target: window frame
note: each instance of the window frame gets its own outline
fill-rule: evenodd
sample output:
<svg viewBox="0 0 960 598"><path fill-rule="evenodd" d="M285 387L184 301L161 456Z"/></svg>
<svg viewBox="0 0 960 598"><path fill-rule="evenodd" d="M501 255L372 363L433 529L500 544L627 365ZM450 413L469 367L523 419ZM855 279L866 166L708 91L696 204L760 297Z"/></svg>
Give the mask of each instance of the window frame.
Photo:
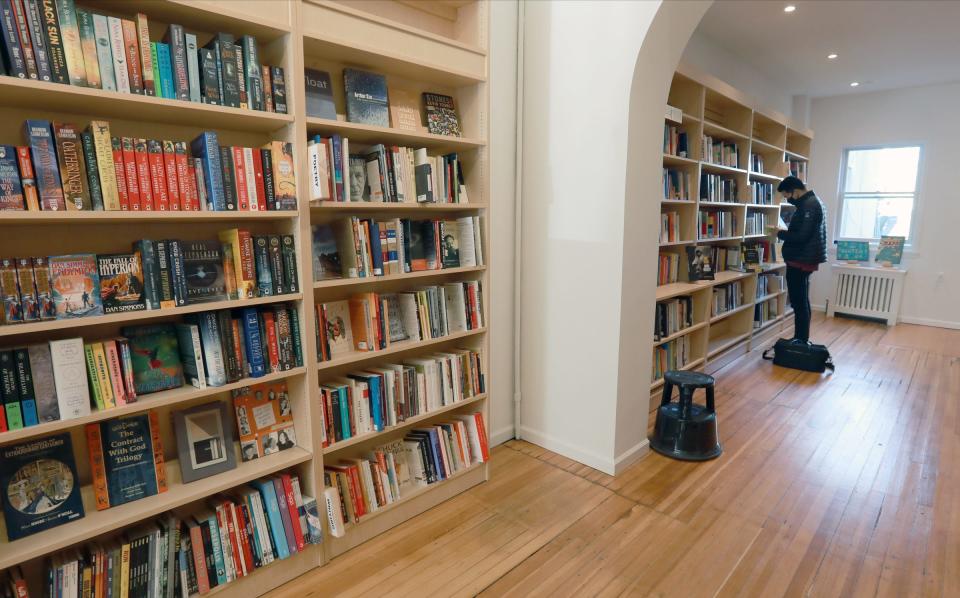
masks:
<svg viewBox="0 0 960 598"><path fill-rule="evenodd" d="M843 150L837 193L837 214L834 225L834 240L867 241L873 249L878 246L880 238L870 238L846 237L841 235L846 194L845 190L849 152L854 151L907 148L918 148L917 172L913 195L913 203L911 211L911 221L905 248L915 253L918 248L917 231L920 214L921 194L921 182L923 177L925 146L922 142L899 142L895 143L843 146Z"/></svg>

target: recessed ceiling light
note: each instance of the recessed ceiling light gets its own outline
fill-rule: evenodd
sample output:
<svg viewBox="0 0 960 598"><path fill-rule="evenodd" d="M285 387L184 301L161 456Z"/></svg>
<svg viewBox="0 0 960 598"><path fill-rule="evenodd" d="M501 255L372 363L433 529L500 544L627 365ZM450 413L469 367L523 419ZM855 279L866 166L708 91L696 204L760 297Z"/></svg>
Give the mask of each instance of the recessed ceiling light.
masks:
<svg viewBox="0 0 960 598"><path fill-rule="evenodd" d="M851 82L850 85L852 87L857 87L861 84L859 82L855 81L853 82Z"/></svg>
<svg viewBox="0 0 960 598"><path fill-rule="evenodd" d="M788 5L784 7L784 12L788 13L792 13L796 10L796 6L794 5Z"/></svg>
<svg viewBox="0 0 960 598"><path fill-rule="evenodd" d="M827 55L827 57L828 59L833 60L837 58L838 58L838 54L834 53L831 53Z"/></svg>

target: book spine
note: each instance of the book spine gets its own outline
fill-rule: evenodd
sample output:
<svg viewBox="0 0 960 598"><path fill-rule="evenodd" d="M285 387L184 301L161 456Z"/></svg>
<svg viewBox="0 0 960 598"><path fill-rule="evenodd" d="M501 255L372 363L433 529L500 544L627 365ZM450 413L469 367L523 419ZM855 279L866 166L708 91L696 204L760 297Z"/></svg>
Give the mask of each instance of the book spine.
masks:
<svg viewBox="0 0 960 598"><path fill-rule="evenodd" d="M263 83L264 103L264 109L268 112L274 112L275 110L273 99L273 91L271 77L271 68L267 65L262 65L261 70L261 75Z"/></svg>
<svg viewBox="0 0 960 598"><path fill-rule="evenodd" d="M246 344L246 350L248 362L250 366L249 376L255 378L265 375L266 369L264 358L262 339L260 333L258 314L255 308L246 308L243 312L245 331L244 339Z"/></svg>
<svg viewBox="0 0 960 598"><path fill-rule="evenodd" d="M300 524L300 515L290 476L291 475L285 473L278 476L282 483L283 492L287 505L287 509L290 515L292 532L295 542L296 550L299 552L304 550L306 544L304 539L303 530Z"/></svg>
<svg viewBox="0 0 960 598"><path fill-rule="evenodd" d="M106 121L92 121L89 126L90 131L92 134L102 193L103 197L104 209L110 211L117 211L121 210L120 197L113 158L112 147L109 125Z"/></svg>
<svg viewBox="0 0 960 598"><path fill-rule="evenodd" d="M176 99L176 90L172 62L171 49L168 44L161 42L156 42L157 60L163 94L163 97L170 99Z"/></svg>
<svg viewBox="0 0 960 598"><path fill-rule="evenodd" d="M81 158L82 152L81 141L76 127L72 124L54 123L53 127L66 205L67 210L91 210L91 202L84 183L86 172Z"/></svg>
<svg viewBox="0 0 960 598"><path fill-rule="evenodd" d="M94 342L91 346L93 357L93 362L96 373L96 377L100 390L100 395L103 402L104 408L109 409L118 406L115 402L109 375L106 356L104 350L103 343L99 342Z"/></svg>
<svg viewBox="0 0 960 598"><path fill-rule="evenodd" d="M20 45L15 16L13 11L12 0L2 0L0 4L0 36L3 42L6 60L5 64L9 75L23 79L27 78L26 64L22 49Z"/></svg>
<svg viewBox="0 0 960 598"><path fill-rule="evenodd" d="M48 82L52 80L51 68L48 48L46 42L46 32L40 7L36 0L23 0L23 4L32 41L36 59L39 79Z"/></svg>
<svg viewBox="0 0 960 598"><path fill-rule="evenodd" d="M179 182L177 174L176 157L173 141L166 140L161 142L167 195L167 208L172 211L180 211L181 203L181 199Z"/></svg>
<svg viewBox="0 0 960 598"><path fill-rule="evenodd" d="M272 155L272 150L268 148L261 148L260 150L263 173L264 195L265 199L264 203L260 206L262 211L275 209L275 194Z"/></svg>
<svg viewBox="0 0 960 598"><path fill-rule="evenodd" d="M170 24L168 31L168 40L173 76L173 81L176 99L186 101L190 101L189 83L189 79L187 71L187 53L183 27L175 24Z"/></svg>
<svg viewBox="0 0 960 598"><path fill-rule="evenodd" d="M120 139L121 145L121 156L124 175L124 180L127 190L129 209L132 211L141 211L143 203L142 193L140 189L135 150L135 140L129 137L123 137Z"/></svg>
<svg viewBox="0 0 960 598"><path fill-rule="evenodd" d="M83 153L86 178L91 201L91 206L93 210L98 211L104 210L104 204L102 190L100 182L97 160L95 147L92 134L89 132L82 132L80 135Z"/></svg>
<svg viewBox="0 0 960 598"><path fill-rule="evenodd" d="M166 97L163 89L162 78L160 72L160 68L158 56L157 42L150 42L150 49L151 61L153 69L153 73L155 92L155 96L161 98Z"/></svg>
<svg viewBox="0 0 960 598"><path fill-rule="evenodd" d="M202 159L195 158L189 158L191 161L189 165L190 171L194 179L193 185L196 193L196 203L193 208L196 211L207 211L212 209L208 200L208 196L206 186L204 179L204 168Z"/></svg>
<svg viewBox="0 0 960 598"><path fill-rule="evenodd" d="M74 0L56 0L56 10L60 28L70 82L73 85L86 87L88 83L76 15Z"/></svg>
<svg viewBox="0 0 960 598"><path fill-rule="evenodd" d="M11 2L17 34L23 54L28 78L36 80L39 78L36 56L30 36L28 21L24 4L24 0L10 0Z"/></svg>
<svg viewBox="0 0 960 598"><path fill-rule="evenodd" d="M143 211L152 211L154 208L154 198L150 170L150 165L147 139L138 138L133 140L134 149L135 174L140 195L140 202L139 209ZM126 154L124 159L126 165Z"/></svg>
<svg viewBox="0 0 960 598"><path fill-rule="evenodd" d="M264 111L263 85L259 60L258 46L255 37L247 35L241 38L241 45L243 52L244 71L246 78L248 97L251 109Z"/></svg>
<svg viewBox="0 0 960 598"><path fill-rule="evenodd" d="M299 293L299 287L297 269L297 262L294 237L291 235L284 235L280 237L281 245L283 278L285 291L288 293Z"/></svg>
<svg viewBox="0 0 960 598"><path fill-rule="evenodd" d="M25 125L25 136L29 143L31 150L31 155L36 174L36 178L41 207L43 210L60 211L65 210L65 204L54 145L49 122L36 120L26 120Z"/></svg>
<svg viewBox="0 0 960 598"><path fill-rule="evenodd" d="M158 269L160 308L172 308L176 307L176 301L174 297L173 284L171 276L168 241L157 241L155 245Z"/></svg>
<svg viewBox="0 0 960 598"><path fill-rule="evenodd" d="M252 211L259 211L256 176L253 156L254 152L253 148L246 148L240 148L242 151L242 161L248 201L247 210Z"/></svg>
<svg viewBox="0 0 960 598"><path fill-rule="evenodd" d="M230 313L225 311L214 313L218 320L218 327L221 345L225 358L227 382L233 382L241 377L240 365L237 356L238 352L234 342L233 329Z"/></svg>
<svg viewBox="0 0 960 598"><path fill-rule="evenodd" d="M283 485L282 479L278 477L273 477L272 481L280 513L281 520L283 527L283 532L288 550L291 555L298 552L296 539L295 538L292 523L292 519L287 499Z"/></svg>
<svg viewBox="0 0 960 598"><path fill-rule="evenodd" d="M130 87L132 92L140 95L144 95L143 74L141 67L140 54L138 38L139 36L137 25L133 20L123 19L121 22L125 51L125 55Z"/></svg>
<svg viewBox="0 0 960 598"><path fill-rule="evenodd" d="M240 99L238 73L236 70L236 53L234 44L223 40L218 40L219 52L217 57L218 63L218 72L220 76L221 86L221 96L223 105L238 108L240 107Z"/></svg>
<svg viewBox="0 0 960 598"><path fill-rule="evenodd" d="M20 175L20 183L22 187L24 203L28 211L40 211L40 202L35 175L30 155L30 148L25 146L17 146L16 149Z"/></svg>
<svg viewBox="0 0 960 598"><path fill-rule="evenodd" d="M276 113L287 114L287 105L286 100L287 96L284 73L284 68L275 66L271 68L271 81L273 93L273 102Z"/></svg>
<svg viewBox="0 0 960 598"><path fill-rule="evenodd" d="M269 266L273 289L272 295L281 295L285 293L286 289L284 284L283 265L282 250L280 244L280 239L278 235L270 235L268 238Z"/></svg>
<svg viewBox="0 0 960 598"><path fill-rule="evenodd" d="M189 526L192 551L192 556L196 572L199 594L207 594L210 590L210 585L206 565L206 559L204 555L204 547L202 531L199 525L193 524Z"/></svg>
<svg viewBox="0 0 960 598"><path fill-rule="evenodd" d="M198 49L199 75L200 94L201 102L213 105L221 105L221 100L217 70L217 61L213 51L208 48Z"/></svg>
<svg viewBox="0 0 960 598"><path fill-rule="evenodd" d="M264 181L264 175L262 154L262 150L254 148L251 151L253 161L257 201L256 208L251 203L251 210L262 211L266 211L266 193Z"/></svg>
<svg viewBox="0 0 960 598"><path fill-rule="evenodd" d="M17 376L18 389L20 397L22 412L25 426L30 426L37 425L39 421L36 399L28 350L25 348L19 348L14 350L14 358Z"/></svg>
<svg viewBox="0 0 960 598"><path fill-rule="evenodd" d="M92 344L86 344L83 346L87 375L87 380L93 403L97 409L101 411L106 408L102 394L102 389L98 378L95 358Z"/></svg>
<svg viewBox="0 0 960 598"><path fill-rule="evenodd" d="M153 63L149 33L149 23L146 15L142 13L136 13L136 24L138 44L139 56L143 81L144 95L153 96L157 95L156 92Z"/></svg>
<svg viewBox="0 0 960 598"><path fill-rule="evenodd" d="M181 306L186 305L188 295L184 267L182 247L179 240L169 240L168 242L171 276L176 306Z"/></svg>
<svg viewBox="0 0 960 598"><path fill-rule="evenodd" d="M198 62L198 44L196 35L188 33L184 33L184 39L186 54L186 60L188 80L188 90L189 100L193 102L201 102L200 71L200 66Z"/></svg>
<svg viewBox="0 0 960 598"><path fill-rule="evenodd" d="M117 405L123 405L127 403L126 394L119 354L117 350L116 342L112 340L108 340L103 343L106 356L107 369Z"/></svg>
<svg viewBox="0 0 960 598"><path fill-rule="evenodd" d="M136 389L132 359L132 355L128 339L120 337L116 339L118 351L120 355L125 387L128 403L136 402Z"/></svg>
<svg viewBox="0 0 960 598"><path fill-rule="evenodd" d="M123 37L123 28L121 20L115 17L109 16L107 18L110 46L113 63L114 76L118 91L125 93L131 93L129 74L126 63L126 50Z"/></svg>
<svg viewBox="0 0 960 598"><path fill-rule="evenodd" d="M88 86L94 88L102 88L102 82L96 45L96 37L93 16L88 10L76 9L77 21L80 37L80 42L83 54L86 75Z"/></svg>
<svg viewBox="0 0 960 598"><path fill-rule="evenodd" d="M194 194L193 177L189 171L186 142L174 142L174 149L176 172L176 177L180 199L179 209L186 211L193 210L196 200Z"/></svg>
<svg viewBox="0 0 960 598"><path fill-rule="evenodd" d="M234 45L234 51L238 85L239 105L240 109L249 109L247 84L243 62L243 51L241 45Z"/></svg>
<svg viewBox="0 0 960 598"><path fill-rule="evenodd" d="M156 140L147 140L147 151L153 199L153 210L166 211L169 206L169 201L167 193L167 185L161 143Z"/></svg>
<svg viewBox="0 0 960 598"><path fill-rule="evenodd" d="M205 312L200 315L200 328L208 386L222 386L226 383L227 377L222 347L220 337L218 320L215 312Z"/></svg>
<svg viewBox="0 0 960 598"><path fill-rule="evenodd" d="M156 477L157 489L158 493L163 493L167 491L168 485L166 475L166 469L164 461L160 427L157 413L154 409L148 412L148 418L151 436L151 442L154 460L154 470Z"/></svg>
<svg viewBox="0 0 960 598"><path fill-rule="evenodd" d="M110 508L110 502L105 464L103 456L103 448L100 427L99 423L92 423L85 426L86 433L88 453L95 496L95 502L97 510L104 510Z"/></svg>
<svg viewBox="0 0 960 598"><path fill-rule="evenodd" d="M208 195L207 210L222 211L226 209L226 201L224 193L224 187L220 148L216 134L212 132L205 132L191 142L191 149L193 156L201 159L206 190Z"/></svg>
<svg viewBox="0 0 960 598"><path fill-rule="evenodd" d="M293 347L294 367L303 367L303 345L298 310L294 307L290 307L288 310L290 321L291 334L293 342Z"/></svg>
<svg viewBox="0 0 960 598"><path fill-rule="evenodd" d="M225 209L231 211L236 211L237 207L236 198L237 198L233 159L233 154L231 148L223 145L220 149L220 162L222 169L222 175L225 205Z"/></svg>
<svg viewBox="0 0 960 598"><path fill-rule="evenodd" d="M17 381L15 360L13 350L0 350L0 393L3 399L4 409L8 430L22 429L24 424Z"/></svg>
<svg viewBox="0 0 960 598"><path fill-rule="evenodd" d="M111 158L114 170L119 201L120 210L127 211L130 209L130 202L126 180L126 175L123 162L122 145L120 138L116 137L111 137L110 141L111 145Z"/></svg>
<svg viewBox="0 0 960 598"><path fill-rule="evenodd" d="M102 89L112 91L117 91L117 83L113 63L113 58L111 47L108 21L106 16L94 13L92 16L94 27L95 41ZM49 0L42 0L45 2Z"/></svg>
<svg viewBox="0 0 960 598"><path fill-rule="evenodd" d="M271 274L268 237L263 236L259 236L253 239L254 249L254 259L258 291L258 296L272 296L274 287Z"/></svg>

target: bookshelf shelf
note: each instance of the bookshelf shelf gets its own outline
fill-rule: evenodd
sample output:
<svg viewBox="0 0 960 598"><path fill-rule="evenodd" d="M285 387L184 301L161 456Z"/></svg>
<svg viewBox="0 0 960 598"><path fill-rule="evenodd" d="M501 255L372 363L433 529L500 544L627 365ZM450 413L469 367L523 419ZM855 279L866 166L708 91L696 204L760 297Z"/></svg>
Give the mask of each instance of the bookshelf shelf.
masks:
<svg viewBox="0 0 960 598"><path fill-rule="evenodd" d="M680 368L681 371L687 371L695 369L699 367L704 364L705 360L704 358L699 358L692 361L685 366ZM660 378L651 383L651 392L664 384L664 378Z"/></svg>
<svg viewBox="0 0 960 598"><path fill-rule="evenodd" d="M729 241L740 240L744 237L741 236L728 236L724 237L718 237L702 238L698 239L697 243L708 243Z"/></svg>
<svg viewBox="0 0 960 598"><path fill-rule="evenodd" d="M301 293L261 297L245 300L230 300L204 303L174 308L168 308L102 315L83 318L53 320L0 326L0 338L50 332L58 330L74 329L109 324L124 324L164 318L179 315L224 309L230 309L275 303L297 301L303 297Z"/></svg>
<svg viewBox="0 0 960 598"><path fill-rule="evenodd" d="M785 293L785 291L777 291L779 292L772 293L758 297L755 301L756 304L762 303L769 300L774 299Z"/></svg>
<svg viewBox="0 0 960 598"><path fill-rule="evenodd" d="M404 430L442 415L478 403L487 398L487 394L480 394L426 413L410 418L393 426L387 427L381 431L368 433L335 443L322 449L324 455L335 454L347 448L372 441L376 441L385 438L388 434Z"/></svg>
<svg viewBox="0 0 960 598"><path fill-rule="evenodd" d="M411 280L429 280L434 278L483 272L487 269L484 265L474 267L464 267L422 271L371 277L321 280L314 283L314 289L324 289L348 287L357 290L374 287L384 283Z"/></svg>
<svg viewBox="0 0 960 598"><path fill-rule="evenodd" d="M332 133L340 133L344 136L349 138L352 144L356 142L367 144L384 143L425 147L439 151L463 151L482 147L487 144L482 140L464 137L456 137L433 134L425 132L408 131L392 128L351 122L343 120L332 120L313 117L307 117L307 132L311 137L315 134L328 135Z"/></svg>
<svg viewBox="0 0 960 598"><path fill-rule="evenodd" d="M752 178L761 179L766 181L775 182L779 182L783 178L772 174L750 171L748 175Z"/></svg>
<svg viewBox="0 0 960 598"><path fill-rule="evenodd" d="M701 200L698 205L699 208L726 207L740 208L746 205L748 205L741 202L727 202L705 201Z"/></svg>
<svg viewBox="0 0 960 598"><path fill-rule="evenodd" d="M693 240L679 240L681 241L667 242L666 243L662 242L660 243L660 247L665 247L680 246L693 244L697 242Z"/></svg>
<svg viewBox="0 0 960 598"><path fill-rule="evenodd" d="M656 301L662 301L678 296L695 292L711 285L678 282L659 286L657 288Z"/></svg>
<svg viewBox="0 0 960 598"><path fill-rule="evenodd" d="M0 569L4 569L30 559L71 546L147 518L207 497L264 476L292 467L310 460L312 456L311 452L301 447L294 447L256 460L241 463L238 455L236 469L186 484L181 482L179 464L175 459L166 462L168 486L167 492L101 511L96 510L92 486L86 484L82 491L85 514L84 518L11 542L0 545Z"/></svg>
<svg viewBox="0 0 960 598"><path fill-rule="evenodd" d="M763 204L746 204L748 209L760 209L775 210L779 211L779 205Z"/></svg>
<svg viewBox="0 0 960 598"><path fill-rule="evenodd" d="M696 202L691 200L666 199L665 199L660 199L661 203L667 205L692 205L690 206L696 205Z"/></svg>
<svg viewBox="0 0 960 598"><path fill-rule="evenodd" d="M178 388L140 396L136 402L101 411L92 411L90 415L72 419L60 420L0 433L0 445L46 435L100 421L126 416L164 406L170 406L189 403L199 399L224 393L250 385L288 379L304 374L306 370L305 366L289 370L268 374L258 378L244 378L235 382L215 387L211 386L201 389L189 385Z"/></svg>
<svg viewBox="0 0 960 598"><path fill-rule="evenodd" d="M708 171L715 171L722 174L726 173L735 174L747 174L746 170L738 168L709 162L701 161L700 164L702 169Z"/></svg>
<svg viewBox="0 0 960 598"><path fill-rule="evenodd" d="M754 302L751 301L733 309L728 310L710 318L709 323L714 324L719 322L736 314L744 311L754 306Z"/></svg>
<svg viewBox="0 0 960 598"><path fill-rule="evenodd" d="M694 332L707 326L707 322L700 322L685 328L673 334L653 342L654 347L661 345Z"/></svg>
<svg viewBox="0 0 960 598"><path fill-rule="evenodd" d="M485 203L446 203L432 204L403 203L351 202L325 202L312 202L310 206L311 210L323 213L335 212L340 213L344 212L348 213L355 212L413 213L418 212L462 212L487 209L489 205Z"/></svg>
<svg viewBox="0 0 960 598"><path fill-rule="evenodd" d="M117 119L218 129L239 130L263 133L274 132L294 122L294 116L290 114L281 114L146 96L4 76L0 76L0 94L2 106L76 114L85 117L95 115L107 120Z"/></svg>
<svg viewBox="0 0 960 598"><path fill-rule="evenodd" d="M779 146L769 143L754 136L751 140L751 145L756 146L754 149L763 151L768 152L778 152L784 149L782 145Z"/></svg>
<svg viewBox="0 0 960 598"><path fill-rule="evenodd" d="M808 161L809 159L807 156L787 150L784 150L784 154L788 157L792 159L804 161Z"/></svg>
<svg viewBox="0 0 960 598"><path fill-rule="evenodd" d="M298 211L274 211L252 212L224 211L61 211L54 212L14 211L0 211L0 225L7 224L41 225L46 224L105 223L183 223L275 221L292 220L298 218Z"/></svg>
<svg viewBox="0 0 960 598"><path fill-rule="evenodd" d="M386 356L395 355L423 348L430 347L484 334L486 331L485 327L477 329L465 331L441 337L418 341L405 341L391 344L388 348L379 351L357 352L331 360L319 362L317 369L321 371L330 370L347 365L351 365L373 360L377 360Z"/></svg>
<svg viewBox="0 0 960 598"><path fill-rule="evenodd" d="M695 166L699 163L697 160L664 153L663 156L663 164L670 166Z"/></svg>
<svg viewBox="0 0 960 598"><path fill-rule="evenodd" d="M752 239L761 239L766 237L769 236L763 233L759 233L757 234L745 235L744 234L743 239L747 240Z"/></svg>
<svg viewBox="0 0 960 598"><path fill-rule="evenodd" d="M728 349L750 337L750 332L727 335L722 335L715 338L711 339L708 345L707 359L712 358L722 353Z"/></svg>
<svg viewBox="0 0 960 598"><path fill-rule="evenodd" d="M708 120L703 120L703 128L704 134L721 138L722 139L730 139L744 141L750 141L750 136L743 133L728 128Z"/></svg>

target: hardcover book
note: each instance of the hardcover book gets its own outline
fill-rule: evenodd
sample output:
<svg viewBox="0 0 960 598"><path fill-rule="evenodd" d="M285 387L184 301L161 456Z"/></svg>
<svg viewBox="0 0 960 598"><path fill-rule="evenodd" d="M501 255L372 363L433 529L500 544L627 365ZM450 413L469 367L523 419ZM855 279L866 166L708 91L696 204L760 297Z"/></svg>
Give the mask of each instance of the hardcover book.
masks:
<svg viewBox="0 0 960 598"><path fill-rule="evenodd" d="M388 99L386 79L383 75L350 68L345 68L344 73L344 80L347 114L347 121L380 126L389 127Z"/></svg>
<svg viewBox="0 0 960 598"><path fill-rule="evenodd" d="M421 112L419 108L419 99L416 93L400 88L393 88L389 90L389 102L391 126L396 129L420 132L423 128L421 120Z"/></svg>
<svg viewBox="0 0 960 598"><path fill-rule="evenodd" d="M333 90L329 72L306 68L305 73L306 111L308 116L336 120L337 116L333 95Z"/></svg>
<svg viewBox="0 0 960 598"><path fill-rule="evenodd" d="M186 298L188 304L192 304L223 300L227 299L221 242L212 240L203 240L199 241L183 241L184 273L187 293Z"/></svg>
<svg viewBox="0 0 960 598"><path fill-rule="evenodd" d="M700 280L714 280L714 266L712 263L712 253L710 247L700 246L686 247L688 262L688 282L696 282Z"/></svg>
<svg viewBox="0 0 960 598"><path fill-rule="evenodd" d="M274 141L266 147L270 149L272 165L272 172L274 192L274 206L268 206L268 209L285 210L297 210L297 191L292 142Z"/></svg>
<svg viewBox="0 0 960 598"><path fill-rule="evenodd" d="M78 338L49 341L49 350L60 419L70 419L90 415L90 398L87 380L87 372L85 354L82 339Z"/></svg>
<svg viewBox="0 0 960 598"><path fill-rule="evenodd" d="M67 210L91 210L90 196L86 188L86 171L82 159L83 150L79 131L75 124L69 123L53 123L53 130L56 143L59 168Z"/></svg>
<svg viewBox="0 0 960 598"><path fill-rule="evenodd" d="M104 313L117 313L146 310L143 270L138 253L120 254L97 255L97 262L100 281L100 290Z"/></svg>
<svg viewBox="0 0 960 598"><path fill-rule="evenodd" d="M449 96L424 92L423 97L428 131L433 134L461 137L460 123L456 112L453 98Z"/></svg>
<svg viewBox="0 0 960 598"><path fill-rule="evenodd" d="M891 236L883 235L880 240L875 258L876 263L888 262L892 265L898 265L902 263L903 251L905 244L905 237L901 236Z"/></svg>
<svg viewBox="0 0 960 598"><path fill-rule="evenodd" d="M69 432L0 448L0 483L8 540L12 541L82 518L84 514L80 491L80 481L77 473Z"/></svg>
<svg viewBox="0 0 960 598"><path fill-rule="evenodd" d="M76 254L72 255L50 256L49 261L50 283L58 319L102 315L103 309L101 298L100 283L97 269L96 256L92 254Z"/></svg>
<svg viewBox="0 0 960 598"><path fill-rule="evenodd" d="M25 206L21 183L16 146L0 145L0 211L7 210L24 210Z"/></svg>
<svg viewBox="0 0 960 598"><path fill-rule="evenodd" d="M65 209L65 202L51 129L49 121L33 120L26 120L25 125L25 139L30 147L33 166L36 172L36 182L42 209L54 211Z"/></svg>
<svg viewBox="0 0 960 598"><path fill-rule="evenodd" d="M97 509L102 510L158 494L167 490L166 475L158 418L154 410L146 413L86 425L87 445Z"/></svg>
<svg viewBox="0 0 960 598"><path fill-rule="evenodd" d="M135 390L138 395L151 393L183 386L184 379L176 330L172 324L156 324L158 325L128 327L123 329L122 334L129 339L132 358Z"/></svg>
<svg viewBox="0 0 960 598"><path fill-rule="evenodd" d="M276 383L258 384L233 391L233 399L239 433L242 461L248 461L294 447L296 443L293 420L291 401L285 381Z"/></svg>

